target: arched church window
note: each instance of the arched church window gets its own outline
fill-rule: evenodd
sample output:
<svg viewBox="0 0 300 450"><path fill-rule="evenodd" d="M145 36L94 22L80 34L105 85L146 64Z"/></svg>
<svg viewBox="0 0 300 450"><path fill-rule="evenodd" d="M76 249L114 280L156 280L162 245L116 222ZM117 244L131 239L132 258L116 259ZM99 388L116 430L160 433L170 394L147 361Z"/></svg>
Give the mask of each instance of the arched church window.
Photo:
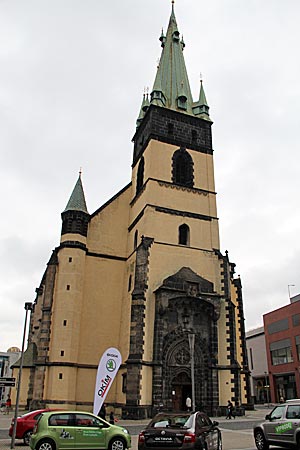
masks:
<svg viewBox="0 0 300 450"><path fill-rule="evenodd" d="M190 237L190 230L188 226L189 225L184 224L179 227L179 244L182 245L189 245Z"/></svg>
<svg viewBox="0 0 300 450"><path fill-rule="evenodd" d="M136 190L136 194L138 194L142 187L144 182L144 157L142 157L139 164L137 172L137 179Z"/></svg>
<svg viewBox="0 0 300 450"><path fill-rule="evenodd" d="M138 230L136 230L134 236L134 249L136 249L138 240Z"/></svg>
<svg viewBox="0 0 300 450"><path fill-rule="evenodd" d="M189 187L193 187L194 182L193 177L193 161L191 156L183 147L178 150L174 152L172 159L172 183L176 184Z"/></svg>

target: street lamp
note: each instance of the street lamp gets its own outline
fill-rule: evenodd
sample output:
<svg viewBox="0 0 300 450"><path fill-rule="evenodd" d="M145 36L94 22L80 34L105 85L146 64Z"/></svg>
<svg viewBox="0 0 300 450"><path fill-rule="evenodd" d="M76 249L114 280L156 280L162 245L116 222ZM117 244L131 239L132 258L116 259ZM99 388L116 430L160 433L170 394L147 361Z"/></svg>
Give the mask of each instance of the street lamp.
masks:
<svg viewBox="0 0 300 450"><path fill-rule="evenodd" d="M192 411L195 411L195 386L194 367L194 352L195 334L193 333L189 333L188 336L190 350L191 362L191 370L192 390Z"/></svg>
<svg viewBox="0 0 300 450"><path fill-rule="evenodd" d="M291 299L290 291L290 287L295 287L295 285L293 284L288 284L288 288L289 300Z"/></svg>
<svg viewBox="0 0 300 450"><path fill-rule="evenodd" d="M268 409L269 407L269 385L267 383L267 372L264 372L265 376L265 386L267 397Z"/></svg>
<svg viewBox="0 0 300 450"><path fill-rule="evenodd" d="M29 302L26 302L24 308L26 312L25 314L25 318L23 334L20 365L19 369L17 385L17 391L15 408L13 429L11 443L11 449L14 449L15 440L17 423L18 411L20 395L21 379L23 365L24 355L25 339L26 335L27 321L28 312L33 310L33 304Z"/></svg>

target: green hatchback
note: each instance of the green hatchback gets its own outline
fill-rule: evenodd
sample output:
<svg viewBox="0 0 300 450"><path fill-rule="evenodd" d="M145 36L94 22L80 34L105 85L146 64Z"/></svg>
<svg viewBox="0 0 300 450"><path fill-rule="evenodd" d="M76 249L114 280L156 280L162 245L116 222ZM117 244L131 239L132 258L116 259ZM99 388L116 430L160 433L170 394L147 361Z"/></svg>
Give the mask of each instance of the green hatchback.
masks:
<svg viewBox="0 0 300 450"><path fill-rule="evenodd" d="M33 431L30 442L30 446L32 450L57 450L80 449L93 449L124 450L131 447L131 438L129 432L124 428L120 426L112 425L100 418L88 412L70 411L57 411L42 414L37 423Z"/></svg>

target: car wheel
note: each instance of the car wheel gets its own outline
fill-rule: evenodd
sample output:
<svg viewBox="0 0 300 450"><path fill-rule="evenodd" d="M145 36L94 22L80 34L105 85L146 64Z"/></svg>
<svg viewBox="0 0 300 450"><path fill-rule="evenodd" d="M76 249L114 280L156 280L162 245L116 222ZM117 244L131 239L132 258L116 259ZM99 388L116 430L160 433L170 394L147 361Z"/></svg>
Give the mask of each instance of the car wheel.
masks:
<svg viewBox="0 0 300 450"><path fill-rule="evenodd" d="M54 450L57 448L52 440L44 439L37 444L36 449L37 450Z"/></svg>
<svg viewBox="0 0 300 450"><path fill-rule="evenodd" d="M126 446L126 445L123 439L121 438L116 437L111 440L109 446L109 450L125 450ZM46 449L43 449L43 450L47 450ZM50 450L51 449L47 449L48 450Z"/></svg>
<svg viewBox="0 0 300 450"><path fill-rule="evenodd" d="M296 440L296 446L297 450L300 450L300 436L298 433Z"/></svg>
<svg viewBox="0 0 300 450"><path fill-rule="evenodd" d="M269 448L269 444L268 444L262 431L261 430L257 430L256 432L255 430L255 443L258 450L268 450Z"/></svg>
<svg viewBox="0 0 300 450"><path fill-rule="evenodd" d="M29 445L30 439L32 434L32 430L30 430L26 432L23 437L23 441L25 445Z"/></svg>

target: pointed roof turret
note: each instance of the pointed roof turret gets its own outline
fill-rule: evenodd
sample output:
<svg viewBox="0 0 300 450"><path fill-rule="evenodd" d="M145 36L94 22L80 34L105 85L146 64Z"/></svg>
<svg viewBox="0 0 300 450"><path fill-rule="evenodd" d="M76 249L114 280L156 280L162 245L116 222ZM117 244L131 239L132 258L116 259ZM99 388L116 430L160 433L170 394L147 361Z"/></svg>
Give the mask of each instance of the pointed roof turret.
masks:
<svg viewBox="0 0 300 450"><path fill-rule="evenodd" d="M88 214L88 212L85 199L81 178L81 172L80 170L79 175L79 176L71 195L66 207L64 211L62 212L73 211L80 211L85 213Z"/></svg>
<svg viewBox="0 0 300 450"><path fill-rule="evenodd" d="M136 122L136 125L138 128L143 119L147 110L148 109L150 104L149 99L149 95L144 93L143 96L142 104L140 110L140 112L138 118Z"/></svg>
<svg viewBox="0 0 300 450"><path fill-rule="evenodd" d="M206 96L204 90L202 78L200 80L200 91L199 98L198 102L194 103L193 107L193 111L195 115L201 118L206 120L211 121L209 114L209 107L207 103Z"/></svg>
<svg viewBox="0 0 300 450"><path fill-rule="evenodd" d="M174 2L172 2L172 9L166 36L162 33L160 39L163 48L156 76L151 94L151 103L172 109L184 111L189 114L193 114L192 108L193 102L187 73L183 53L183 49L185 45L183 39L180 39L180 35L178 29L174 9Z"/></svg>
<svg viewBox="0 0 300 450"><path fill-rule="evenodd" d="M84 236L86 239L88 230L88 225L90 218L87 208L81 178L81 170L79 176L71 195L69 200L65 209L61 214L62 220L62 229L61 231L62 241L66 238L63 236L71 233Z"/></svg>

